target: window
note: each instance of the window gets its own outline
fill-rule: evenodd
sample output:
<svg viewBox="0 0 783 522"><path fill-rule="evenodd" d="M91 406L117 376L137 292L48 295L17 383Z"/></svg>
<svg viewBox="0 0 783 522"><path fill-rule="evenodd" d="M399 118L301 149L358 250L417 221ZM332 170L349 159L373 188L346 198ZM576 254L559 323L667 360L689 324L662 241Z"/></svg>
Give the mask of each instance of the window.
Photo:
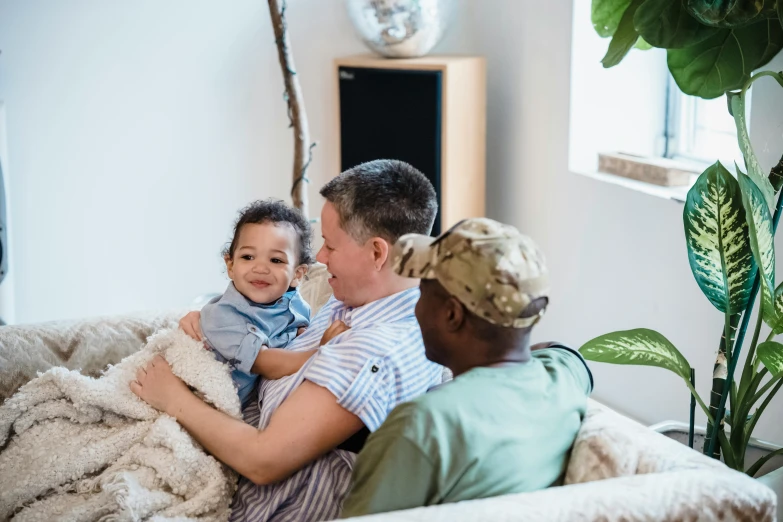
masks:
<svg viewBox="0 0 783 522"><path fill-rule="evenodd" d="M727 110L727 102L725 97L708 100L685 95L677 87L673 80L669 79L667 93L668 100L664 157L687 160L710 164L719 159L727 169L733 170L734 161L743 167L743 158L737 142L737 134L734 120ZM746 96L749 104L750 91Z"/></svg>

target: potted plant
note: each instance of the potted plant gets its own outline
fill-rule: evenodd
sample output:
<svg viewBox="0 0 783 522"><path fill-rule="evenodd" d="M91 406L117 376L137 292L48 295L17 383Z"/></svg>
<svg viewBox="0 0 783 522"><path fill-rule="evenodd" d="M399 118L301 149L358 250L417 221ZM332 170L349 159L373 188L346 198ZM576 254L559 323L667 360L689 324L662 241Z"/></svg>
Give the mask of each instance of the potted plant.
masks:
<svg viewBox="0 0 783 522"><path fill-rule="evenodd" d="M725 317L712 375L713 385L708 404L696 392L691 365L675 346L661 334L647 328L609 333L589 341L579 350L586 359L608 363L658 366L680 375L691 394L690 442L693 442L693 409L698 402L708 420L704 453L724 460L727 465L754 477L765 463L783 450L773 451L746 466L746 453L756 423L783 384L783 345L774 339L783 332L783 284L775 287L775 259L774 238L783 205L783 159L768 175L762 171L749 139L746 118L745 96L755 81L764 78L775 80L783 87L783 74L766 71L753 73L777 55L783 47L783 0L592 0L592 22L599 35L612 38L602 63L606 68L618 65L632 48L666 48L667 65L678 87L686 94L707 98L726 97L728 110L734 118L745 166L735 166L735 176L720 161L707 168L689 191L683 214L688 259L695 279L708 301ZM745 348L746 331L760 289L759 315L748 344ZM736 379L734 373L744 347L747 357ZM770 331L762 341L762 324L766 323Z"/></svg>

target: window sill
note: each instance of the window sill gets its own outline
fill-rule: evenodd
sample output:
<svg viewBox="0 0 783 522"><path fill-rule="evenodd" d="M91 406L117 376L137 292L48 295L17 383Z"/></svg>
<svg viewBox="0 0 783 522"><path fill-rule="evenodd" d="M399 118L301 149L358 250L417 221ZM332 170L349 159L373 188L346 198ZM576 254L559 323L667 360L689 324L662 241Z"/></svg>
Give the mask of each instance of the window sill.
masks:
<svg viewBox="0 0 783 522"><path fill-rule="evenodd" d="M584 176L599 181L619 186L656 197L682 203L686 201L690 186L668 187L660 186L615 175L594 171L572 171L574 174Z"/></svg>

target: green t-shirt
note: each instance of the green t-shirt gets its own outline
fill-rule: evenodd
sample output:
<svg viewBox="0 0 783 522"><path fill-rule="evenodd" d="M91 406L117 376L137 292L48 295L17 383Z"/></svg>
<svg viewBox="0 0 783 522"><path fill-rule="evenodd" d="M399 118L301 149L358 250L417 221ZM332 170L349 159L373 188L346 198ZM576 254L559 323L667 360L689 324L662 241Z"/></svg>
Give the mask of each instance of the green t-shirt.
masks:
<svg viewBox="0 0 783 522"><path fill-rule="evenodd" d="M558 347L535 350L530 362L505 366L473 368L440 388L396 407L378 430L369 437L355 464L351 490L345 502L342 517L347 517L538 490L558 483L564 472L568 455L586 409L586 399L592 388L591 374L577 352Z"/></svg>

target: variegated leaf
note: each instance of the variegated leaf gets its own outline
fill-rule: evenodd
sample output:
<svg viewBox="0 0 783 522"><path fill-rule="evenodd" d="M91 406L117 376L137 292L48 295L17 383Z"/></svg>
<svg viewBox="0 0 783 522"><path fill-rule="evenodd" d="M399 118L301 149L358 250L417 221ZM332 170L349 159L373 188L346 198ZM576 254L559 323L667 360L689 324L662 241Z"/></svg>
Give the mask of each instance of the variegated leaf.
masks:
<svg viewBox="0 0 783 522"><path fill-rule="evenodd" d="M727 95L731 114L734 118L737 131L738 142L743 155L748 172L747 174L759 189L767 206L774 206L774 201L775 191L770 181L761 167L750 142L745 112L745 101L743 96L732 93Z"/></svg>
<svg viewBox="0 0 783 522"><path fill-rule="evenodd" d="M745 209L751 248L755 262L759 269L761 281L762 302L761 306L763 318L768 325L772 326L777 322L774 303L775 260L774 235L772 221L769 209L760 190L753 181L737 167L738 180L742 195L742 202Z"/></svg>
<svg viewBox="0 0 783 522"><path fill-rule="evenodd" d="M683 216L690 266L697 283L705 295L716 308L724 313L736 314L744 310L750 296L754 267L747 222L738 183L720 163L717 162L702 173L688 194Z"/></svg>
<svg viewBox="0 0 783 522"><path fill-rule="evenodd" d="M757 356L772 375L776 377L783 373L783 345L774 341L768 341L758 345L756 350Z"/></svg>
<svg viewBox="0 0 783 522"><path fill-rule="evenodd" d="M770 324L770 326L773 330L776 335L783 333L783 282L775 290L774 302L775 312L775 319L774 324Z"/></svg>
<svg viewBox="0 0 783 522"><path fill-rule="evenodd" d="M617 364L655 366L672 371L687 381L690 377L690 365L681 353L663 336L657 332L647 329L637 329L633 330L615 332L598 337L584 344L579 351L587 360Z"/></svg>

